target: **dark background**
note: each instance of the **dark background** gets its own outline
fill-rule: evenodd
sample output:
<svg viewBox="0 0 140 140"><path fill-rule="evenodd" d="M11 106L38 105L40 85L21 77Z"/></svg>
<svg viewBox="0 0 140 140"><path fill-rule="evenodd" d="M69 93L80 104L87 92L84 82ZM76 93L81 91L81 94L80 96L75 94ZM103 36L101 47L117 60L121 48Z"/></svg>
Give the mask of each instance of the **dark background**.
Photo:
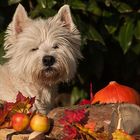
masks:
<svg viewBox="0 0 140 140"><path fill-rule="evenodd" d="M89 98L90 87L89 86L91 81L93 85L93 93L95 93L99 90L107 85L111 81L117 81L118 83L126 85L136 89L138 91L140 91L140 1L138 0L99 0L0 0L0 56L3 55L3 44L4 32L9 23L12 19L15 10L19 2L24 6L30 16L33 18L40 16L44 18L48 18L49 16L53 16L63 4L69 4L70 6L74 21L81 33L82 37L82 44L81 48L84 58L79 64L78 72L75 79L71 82L67 84L65 83L61 84L60 88L60 92L70 93L72 96L70 97L72 104L84 98ZM4 60L1 56L0 58L0 63L2 63L6 60Z"/></svg>

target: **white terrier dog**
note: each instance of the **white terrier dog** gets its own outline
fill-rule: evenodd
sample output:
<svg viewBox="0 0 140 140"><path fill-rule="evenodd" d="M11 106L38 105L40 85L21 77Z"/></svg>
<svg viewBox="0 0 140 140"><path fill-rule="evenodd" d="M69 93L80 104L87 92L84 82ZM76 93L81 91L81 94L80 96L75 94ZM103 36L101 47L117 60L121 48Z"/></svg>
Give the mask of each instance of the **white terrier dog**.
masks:
<svg viewBox="0 0 140 140"><path fill-rule="evenodd" d="M75 26L72 19L68 4L61 7L57 14L53 17L48 18L47 20L38 18L33 20L27 16L27 14L23 6L19 4L13 17L12 21L9 25L6 32L4 47L6 53L4 57L9 60L4 65L0 66L0 99L7 101L15 101L17 94L19 90L24 96L32 97L36 96L35 106L37 110L45 114L49 112L53 105L54 99L56 95L57 91L57 87L60 82L66 82L72 79L76 72L77 67L78 59L82 58L80 50L81 41L79 32Z"/></svg>

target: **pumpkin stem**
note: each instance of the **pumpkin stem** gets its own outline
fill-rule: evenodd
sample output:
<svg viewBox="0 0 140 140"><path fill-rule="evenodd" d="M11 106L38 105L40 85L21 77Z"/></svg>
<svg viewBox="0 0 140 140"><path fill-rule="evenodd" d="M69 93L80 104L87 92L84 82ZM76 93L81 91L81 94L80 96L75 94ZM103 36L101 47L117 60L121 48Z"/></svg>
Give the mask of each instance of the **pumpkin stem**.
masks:
<svg viewBox="0 0 140 140"><path fill-rule="evenodd" d="M109 84L116 84L118 82L114 81L110 81Z"/></svg>

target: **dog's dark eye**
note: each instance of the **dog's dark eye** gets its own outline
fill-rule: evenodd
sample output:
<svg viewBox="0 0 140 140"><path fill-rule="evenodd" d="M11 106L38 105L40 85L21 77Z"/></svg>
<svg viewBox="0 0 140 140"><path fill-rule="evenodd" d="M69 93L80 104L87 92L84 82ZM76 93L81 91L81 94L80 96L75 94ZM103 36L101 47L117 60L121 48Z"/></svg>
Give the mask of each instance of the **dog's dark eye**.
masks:
<svg viewBox="0 0 140 140"><path fill-rule="evenodd" d="M58 49L59 48L56 44L54 47L53 45L53 49Z"/></svg>
<svg viewBox="0 0 140 140"><path fill-rule="evenodd" d="M38 48L35 48L31 49L31 51L35 51L39 49Z"/></svg>

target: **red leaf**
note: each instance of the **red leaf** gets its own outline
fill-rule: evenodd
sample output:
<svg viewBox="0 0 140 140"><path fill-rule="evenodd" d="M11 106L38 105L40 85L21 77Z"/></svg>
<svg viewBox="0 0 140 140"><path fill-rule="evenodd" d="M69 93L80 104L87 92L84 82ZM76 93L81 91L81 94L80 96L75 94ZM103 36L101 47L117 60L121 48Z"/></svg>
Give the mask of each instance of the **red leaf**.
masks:
<svg viewBox="0 0 140 140"><path fill-rule="evenodd" d="M89 100L85 99L84 99L81 101L80 101L79 105L84 105L91 104L93 97L92 86L92 82L90 82L90 99Z"/></svg>
<svg viewBox="0 0 140 140"><path fill-rule="evenodd" d="M0 117L1 115L0 120L0 125L4 122L6 117L8 113L9 112L5 110L4 112L4 110L0 110Z"/></svg>
<svg viewBox="0 0 140 140"><path fill-rule="evenodd" d="M85 110L83 109L79 109L77 110L65 110L64 115L59 121L62 125L64 125L63 131L64 133L64 139L62 140L71 140L77 137L78 137L79 132L77 130L75 126L76 123L80 123L85 117Z"/></svg>
<svg viewBox="0 0 140 140"><path fill-rule="evenodd" d="M11 102L5 102L4 105L4 110L11 111L15 103Z"/></svg>
<svg viewBox="0 0 140 140"><path fill-rule="evenodd" d="M78 134L76 128L68 125L67 125L65 126L64 127L64 132L65 136L64 136L63 140L71 140L75 138L76 138L76 137Z"/></svg>
<svg viewBox="0 0 140 140"><path fill-rule="evenodd" d="M31 105L32 107L35 102L35 97L31 97L33 98L30 98L29 102Z"/></svg>
<svg viewBox="0 0 140 140"><path fill-rule="evenodd" d="M81 120L85 118L85 110L84 109L81 109L77 110L65 110L64 115L64 116L61 120L60 118L60 123L65 125L68 124L80 122Z"/></svg>
<svg viewBox="0 0 140 140"><path fill-rule="evenodd" d="M5 128L9 128L10 126L10 118L14 113L19 112L30 113L30 110L33 105L33 104L35 101L35 97L31 98L23 96L21 92L19 92L16 99L16 102L12 103L14 102L6 102L3 104L3 108L0 109L0 128L7 127ZM8 125L9 123L9 127Z"/></svg>
<svg viewBox="0 0 140 140"><path fill-rule="evenodd" d="M18 101L22 102L26 100L28 98L24 96L23 96L21 92L19 91L16 98L16 102L20 102Z"/></svg>
<svg viewBox="0 0 140 140"><path fill-rule="evenodd" d="M91 104L91 101L86 99L84 99L78 104L80 105L84 105Z"/></svg>
<svg viewBox="0 0 140 140"><path fill-rule="evenodd" d="M3 106L4 107L0 109L0 125L4 125L3 124L9 112L10 111L11 111L14 104L14 103L9 102L5 102Z"/></svg>

